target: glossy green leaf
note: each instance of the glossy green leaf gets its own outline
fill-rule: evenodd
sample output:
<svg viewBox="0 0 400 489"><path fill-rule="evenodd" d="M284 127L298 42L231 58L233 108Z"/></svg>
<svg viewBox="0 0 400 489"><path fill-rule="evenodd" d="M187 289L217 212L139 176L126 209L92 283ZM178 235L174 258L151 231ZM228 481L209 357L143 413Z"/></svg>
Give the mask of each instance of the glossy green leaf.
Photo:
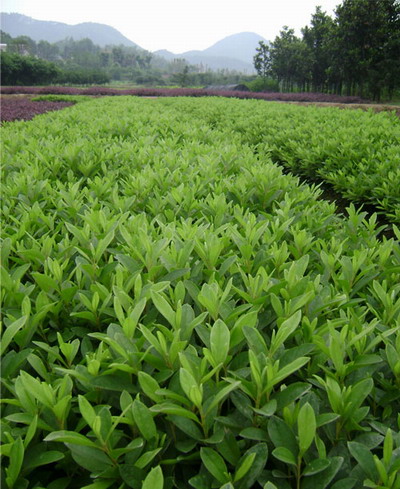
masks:
<svg viewBox="0 0 400 489"><path fill-rule="evenodd" d="M296 458L293 454L288 448L282 446L273 450L272 455L279 460L287 464L296 466L297 462Z"/></svg>
<svg viewBox="0 0 400 489"><path fill-rule="evenodd" d="M297 420L298 428L299 443L300 453L302 455L307 451L314 439L316 432L316 420L314 411L312 407L309 403L305 403L301 408L299 412Z"/></svg>
<svg viewBox="0 0 400 489"><path fill-rule="evenodd" d="M216 479L222 484L229 481L228 472L226 465L224 461L220 455L214 450L203 446L200 450L200 456L202 461L204 465L207 469L213 476Z"/></svg>
<svg viewBox="0 0 400 489"><path fill-rule="evenodd" d="M227 357L229 351L230 339L230 333L228 328L224 322L219 319L214 324L211 329L210 340L211 352L217 366L219 364L224 364Z"/></svg>
<svg viewBox="0 0 400 489"><path fill-rule="evenodd" d="M156 437L157 433L156 426L151 413L149 409L142 402L137 399L135 399L132 405L132 411L133 417L144 439L149 440Z"/></svg>
<svg viewBox="0 0 400 489"><path fill-rule="evenodd" d="M97 448L96 444L83 435L69 431L62 430L56 431L51 433L44 438L44 441L50 442L55 441L73 444L77 445L90 447Z"/></svg>
<svg viewBox="0 0 400 489"><path fill-rule="evenodd" d="M150 471L143 482L142 489L163 489L164 485L164 479L162 470L160 466L157 466Z"/></svg>

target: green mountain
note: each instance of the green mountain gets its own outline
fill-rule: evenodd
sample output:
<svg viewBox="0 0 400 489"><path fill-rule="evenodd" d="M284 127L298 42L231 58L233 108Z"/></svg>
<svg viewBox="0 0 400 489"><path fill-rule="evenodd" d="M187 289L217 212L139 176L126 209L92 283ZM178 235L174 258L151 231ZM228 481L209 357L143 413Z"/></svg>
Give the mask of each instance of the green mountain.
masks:
<svg viewBox="0 0 400 489"><path fill-rule="evenodd" d="M103 24L87 22L73 25L57 22L37 20L21 14L15 13L0 13L1 30L9 34L13 37L25 35L36 41L44 40L53 43L70 37L76 40L87 38L91 39L93 43L100 46L111 45L122 45L126 46L141 47L136 44L124 36L117 30L110 26Z"/></svg>

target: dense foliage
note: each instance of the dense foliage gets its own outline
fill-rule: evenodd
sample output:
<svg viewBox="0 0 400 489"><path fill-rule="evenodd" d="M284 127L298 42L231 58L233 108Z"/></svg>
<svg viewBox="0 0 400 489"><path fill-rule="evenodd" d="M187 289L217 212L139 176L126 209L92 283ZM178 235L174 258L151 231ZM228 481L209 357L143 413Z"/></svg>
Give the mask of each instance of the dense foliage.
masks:
<svg viewBox="0 0 400 489"><path fill-rule="evenodd" d="M0 52L1 74L1 85L44 85L50 83L92 84L104 84L110 82L110 77L103 70L89 69L70 69L66 70L52 62L46 61L36 57L5 52Z"/></svg>
<svg viewBox="0 0 400 489"><path fill-rule="evenodd" d="M216 111L212 117L201 108L195 115L205 121L213 120L215 127L240 133L242 142L256 148L257 153L271 157L276 162L282 164L297 174L305 175L309 180L329 182L344 198L362 204L370 204L380 209L387 218L400 224L400 120L394 113L384 113L376 114L360 110L348 112L340 109L303 107L277 104L273 106L253 102L244 107L227 106L222 100L219 104L215 103Z"/></svg>
<svg viewBox="0 0 400 489"><path fill-rule="evenodd" d="M25 85L46 84L56 82L59 74L59 71L53 63L27 56L12 54L5 52L0 52L1 74L1 85Z"/></svg>
<svg viewBox="0 0 400 489"><path fill-rule="evenodd" d="M54 63L60 71L59 77L60 83L73 83L77 84L96 83L104 83L108 80L129 81L137 84L154 85L171 85L194 86L216 84L236 83L255 78L234 71L226 70L212 71L201 65L197 66L189 65L184 59L178 58L169 61L137 47L117 46L110 46L100 47L87 38L76 41L72 39L68 39L55 43L44 41L36 42L27 36L12 37L6 33L0 32L2 42L7 44L7 53L18 59L18 54ZM6 84L18 84L17 80Z"/></svg>
<svg viewBox="0 0 400 489"><path fill-rule="evenodd" d="M298 90L327 91L342 94L366 96L378 100L382 97L392 98L396 90L400 90L400 2L396 0L376 0L372 3L368 0L344 0L336 9L333 19L318 7L312 17L310 25L302 29L302 38L295 36L294 31L286 26L269 46L261 42L254 59L255 68L261 77L272 76L278 80L283 91Z"/></svg>
<svg viewBox="0 0 400 489"><path fill-rule="evenodd" d="M245 489L378 488L397 489L400 485L400 367L400 248L397 240L378 239L374 221L352 207L346 220L336 214L334 205L318 199L319 189L300 184L297 178L284 174L263 151L257 154L238 129L220 123L226 113L241 115L243 130L258 102L214 99L141 99L116 97L98 99L38 117L34 121L6 123L2 129L4 175L2 193L2 309L4 320L2 339L2 485L14 489L232 488ZM281 118L291 127L294 113L282 112ZM262 104L266 120L275 104ZM357 115L350 111L345 115L358 125ZM281 123L274 114L272 124Z"/></svg>

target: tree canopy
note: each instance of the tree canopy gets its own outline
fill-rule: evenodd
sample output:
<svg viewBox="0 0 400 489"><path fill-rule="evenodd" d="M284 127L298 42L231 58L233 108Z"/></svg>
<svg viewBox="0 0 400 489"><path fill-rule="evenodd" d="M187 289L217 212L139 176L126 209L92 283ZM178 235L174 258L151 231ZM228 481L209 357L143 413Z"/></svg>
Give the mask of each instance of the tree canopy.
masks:
<svg viewBox="0 0 400 489"><path fill-rule="evenodd" d="M277 79L283 91L300 90L322 91L341 94L357 95L378 100L383 96L391 98L396 90L400 89L400 0L375 0L371 9L371 0L345 0L336 8L334 19L322 11L321 7L317 7L309 26L302 28L302 37L295 36L294 30L285 26L268 48L268 68L261 76L270 76ZM264 48L260 42L254 61L254 66L260 75L260 53Z"/></svg>

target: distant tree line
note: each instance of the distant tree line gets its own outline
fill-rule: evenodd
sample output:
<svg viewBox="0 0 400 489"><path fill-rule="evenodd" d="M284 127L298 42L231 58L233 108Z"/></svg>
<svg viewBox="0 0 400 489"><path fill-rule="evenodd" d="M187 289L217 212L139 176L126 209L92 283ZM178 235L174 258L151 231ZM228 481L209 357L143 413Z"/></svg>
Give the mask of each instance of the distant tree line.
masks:
<svg viewBox="0 0 400 489"><path fill-rule="evenodd" d="M109 46L101 47L95 44L89 39L83 39L76 41L70 38L54 43L43 41L36 42L27 36L12 37L6 33L1 32L1 42L7 44L7 52L1 54L2 72L1 83L5 85L54 83L73 84L96 84L107 83L111 80L133 82L137 84L158 85L201 86L215 84L237 83L244 80L243 74L227 70L212 71L200 66L194 66L189 64L183 59L166 60L149 52L136 47L118 46Z"/></svg>
<svg viewBox="0 0 400 489"><path fill-rule="evenodd" d="M334 19L317 7L312 17L310 25L302 29L302 38L295 36L294 30L285 26L271 44L260 42L254 57L254 66L262 80L266 83L270 79L277 81L282 91L313 91L360 96L380 100L382 96L391 99L396 91L400 89L400 0L345 0L336 8Z"/></svg>
<svg viewBox="0 0 400 489"><path fill-rule="evenodd" d="M81 85L92 84L102 84L110 82L110 77L104 72L94 69L80 69L64 70L54 63L36 57L14 53L3 52L0 54L1 74L1 85L39 85L59 83L66 84L77 84Z"/></svg>

